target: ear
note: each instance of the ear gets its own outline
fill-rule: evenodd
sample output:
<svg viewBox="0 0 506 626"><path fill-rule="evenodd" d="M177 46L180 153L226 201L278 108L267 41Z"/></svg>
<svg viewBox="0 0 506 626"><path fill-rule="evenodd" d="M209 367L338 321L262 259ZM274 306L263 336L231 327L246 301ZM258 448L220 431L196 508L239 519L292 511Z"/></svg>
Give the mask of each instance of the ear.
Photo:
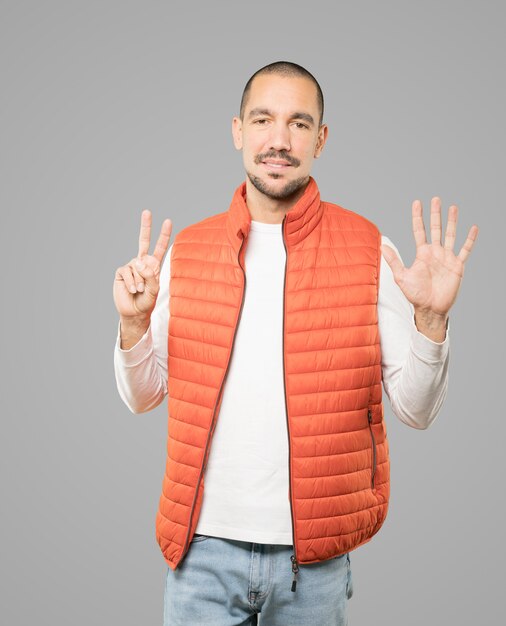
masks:
<svg viewBox="0 0 506 626"><path fill-rule="evenodd" d="M318 158L320 155L326 142L328 134L328 126L323 123L318 132L318 137L317 142L315 147L314 158Z"/></svg>
<svg viewBox="0 0 506 626"><path fill-rule="evenodd" d="M232 122L232 133L234 145L237 150L242 150L242 122L240 118L234 115Z"/></svg>

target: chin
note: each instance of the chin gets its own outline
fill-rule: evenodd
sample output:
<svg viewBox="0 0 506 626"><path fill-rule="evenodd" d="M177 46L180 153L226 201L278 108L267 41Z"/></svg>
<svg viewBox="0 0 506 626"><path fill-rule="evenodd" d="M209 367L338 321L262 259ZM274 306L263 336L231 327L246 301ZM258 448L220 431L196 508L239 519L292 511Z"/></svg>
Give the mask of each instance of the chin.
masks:
<svg viewBox="0 0 506 626"><path fill-rule="evenodd" d="M253 174L247 172L248 177L255 188L261 193L272 199L288 199L295 194L301 189L305 187L309 181L309 176L302 177L286 181L283 175L274 173L267 175L267 180ZM270 182L274 180L278 180L275 185Z"/></svg>

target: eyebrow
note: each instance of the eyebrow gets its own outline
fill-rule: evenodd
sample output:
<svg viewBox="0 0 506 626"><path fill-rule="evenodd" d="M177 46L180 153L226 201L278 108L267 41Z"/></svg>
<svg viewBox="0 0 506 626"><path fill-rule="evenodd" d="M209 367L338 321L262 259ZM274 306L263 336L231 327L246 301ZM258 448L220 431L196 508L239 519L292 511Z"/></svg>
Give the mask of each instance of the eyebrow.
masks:
<svg viewBox="0 0 506 626"><path fill-rule="evenodd" d="M291 119L300 119L305 121L312 125L315 123L313 118L310 114L303 112L293 112L290 116ZM272 117L275 115L268 109L258 107L253 109L249 113L248 118L251 118L257 115L267 115Z"/></svg>

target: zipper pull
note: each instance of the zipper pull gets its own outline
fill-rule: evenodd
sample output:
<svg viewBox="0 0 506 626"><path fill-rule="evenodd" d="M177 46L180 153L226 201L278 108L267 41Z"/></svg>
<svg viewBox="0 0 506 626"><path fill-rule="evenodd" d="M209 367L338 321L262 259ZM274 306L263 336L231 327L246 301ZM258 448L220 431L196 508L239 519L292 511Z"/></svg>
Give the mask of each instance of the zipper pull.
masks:
<svg viewBox="0 0 506 626"><path fill-rule="evenodd" d="M292 566L293 577L292 582L291 591L294 592L296 591L296 586L297 582L296 578L299 571L299 569L297 561L294 555L291 556Z"/></svg>
<svg viewBox="0 0 506 626"><path fill-rule="evenodd" d="M372 423L372 413L371 409L368 409L368 419L369 423Z"/></svg>

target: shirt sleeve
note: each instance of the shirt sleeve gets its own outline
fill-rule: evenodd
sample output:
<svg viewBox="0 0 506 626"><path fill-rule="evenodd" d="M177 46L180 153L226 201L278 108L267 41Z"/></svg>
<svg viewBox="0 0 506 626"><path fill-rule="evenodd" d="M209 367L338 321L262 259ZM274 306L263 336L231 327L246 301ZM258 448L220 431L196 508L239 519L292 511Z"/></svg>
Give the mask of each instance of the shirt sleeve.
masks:
<svg viewBox="0 0 506 626"><path fill-rule="evenodd" d="M414 319L414 308L404 295L395 281L389 265L382 254L380 272L380 283L378 299L378 319L382 359L383 384L394 414L405 424L418 429L427 429L435 420L441 408L447 393L448 383L449 349L449 323L447 326L445 340L440 343L433 341L417 330ZM401 259L398 250L388 238L383 235L382 243L392 247Z"/></svg>
<svg viewBox="0 0 506 626"><path fill-rule="evenodd" d="M130 410L134 413L144 413L158 406L164 399L167 394L167 353L169 305L170 259L172 248L172 244L167 252L160 271L160 287L155 306L151 315L149 327L136 344L129 349L125 350L120 347L120 323L119 321L114 353L114 367L117 386L120 397Z"/></svg>

